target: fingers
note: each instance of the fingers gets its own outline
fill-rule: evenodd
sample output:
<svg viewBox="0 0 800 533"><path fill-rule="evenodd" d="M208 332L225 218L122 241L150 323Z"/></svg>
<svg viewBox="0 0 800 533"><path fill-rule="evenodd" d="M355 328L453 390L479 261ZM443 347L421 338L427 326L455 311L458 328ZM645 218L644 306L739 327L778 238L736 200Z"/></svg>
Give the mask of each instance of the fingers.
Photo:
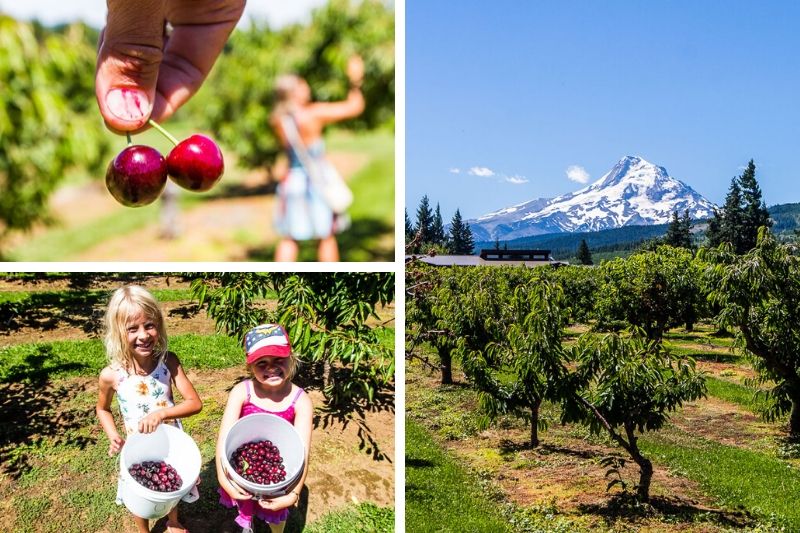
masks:
<svg viewBox="0 0 800 533"><path fill-rule="evenodd" d="M109 445L109 449L108 453L109 457L113 457L113 455L118 454L125 443L125 440L118 436L110 441Z"/></svg>
<svg viewBox="0 0 800 533"><path fill-rule="evenodd" d="M141 128L150 116L155 98L159 69L163 56L165 8L165 0L142 0L135 2L127 0L107 0L108 8L107 22L99 47L96 74L96 95L101 114L110 128L119 131L131 131Z"/></svg>
<svg viewBox="0 0 800 533"><path fill-rule="evenodd" d="M145 433L145 434L154 432L164 419L156 413L153 413L140 420L138 427L140 433Z"/></svg>
<svg viewBox="0 0 800 533"><path fill-rule="evenodd" d="M108 8L107 24L102 34L99 50L96 75L96 94L101 114L109 127L116 131L132 131L142 128L150 117L159 122L169 117L198 90L222 50L244 9L245 0L107 0ZM166 20L174 28L168 39L165 34Z"/></svg>

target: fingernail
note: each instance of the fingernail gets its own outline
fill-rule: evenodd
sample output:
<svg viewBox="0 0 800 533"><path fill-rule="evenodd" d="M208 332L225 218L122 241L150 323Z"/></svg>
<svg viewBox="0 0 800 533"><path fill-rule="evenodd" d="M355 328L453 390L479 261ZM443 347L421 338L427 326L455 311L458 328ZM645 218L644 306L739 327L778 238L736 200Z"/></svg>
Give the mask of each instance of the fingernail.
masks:
<svg viewBox="0 0 800 533"><path fill-rule="evenodd" d="M109 111L117 117L123 120L130 121L138 121L148 116L151 111L151 105L147 96L143 91L131 88L117 88L108 92L106 98L106 104Z"/></svg>

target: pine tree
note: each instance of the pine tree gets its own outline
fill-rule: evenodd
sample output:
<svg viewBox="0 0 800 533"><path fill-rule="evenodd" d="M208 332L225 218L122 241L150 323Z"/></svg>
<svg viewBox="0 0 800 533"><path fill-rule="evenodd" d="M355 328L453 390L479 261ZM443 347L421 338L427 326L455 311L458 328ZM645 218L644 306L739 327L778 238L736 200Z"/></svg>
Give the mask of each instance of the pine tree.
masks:
<svg viewBox="0 0 800 533"><path fill-rule="evenodd" d="M731 243L736 253L740 254L744 252L742 235L744 216L744 210L742 204L742 197L738 177L733 177L723 208L720 231L720 242L726 242Z"/></svg>
<svg viewBox="0 0 800 533"><path fill-rule="evenodd" d="M447 237L445 231L441 214L439 202L437 204L436 209L432 219L430 241L432 244L445 246Z"/></svg>
<svg viewBox="0 0 800 533"><path fill-rule="evenodd" d="M593 265L593 261L591 255L591 253L585 239L582 239L577 252L577 259L580 265Z"/></svg>
<svg viewBox="0 0 800 533"><path fill-rule="evenodd" d="M433 220L433 216L427 195L424 195L420 202L417 211L417 221L414 230L418 238L417 251L419 251L423 249L425 245L431 243L431 236Z"/></svg>
<svg viewBox="0 0 800 533"><path fill-rule="evenodd" d="M723 242L722 235L722 214L718 209L714 208L714 213L711 219L709 219L706 232L706 236L708 240L708 246L714 248L718 247Z"/></svg>
<svg viewBox="0 0 800 533"><path fill-rule="evenodd" d="M405 214L405 242L407 247L413 240L415 235L413 226L408 215L407 208L404 210Z"/></svg>
<svg viewBox="0 0 800 533"><path fill-rule="evenodd" d="M663 239L663 243L671 246L690 249L692 246L690 229L692 225L688 210L688 208L680 219L677 211L674 211L671 222Z"/></svg>
<svg viewBox="0 0 800 533"><path fill-rule="evenodd" d="M739 182L744 206L743 218L741 232L741 253L748 251L756 246L756 241L759 227L764 226L771 227L772 225L766 206L762 199L762 193L755 177L756 166L751 158L747 167L740 177Z"/></svg>
<svg viewBox="0 0 800 533"><path fill-rule="evenodd" d="M463 222L459 209L457 209L451 222L450 231L450 252L457 255L472 255L474 246L474 239L469 225Z"/></svg>

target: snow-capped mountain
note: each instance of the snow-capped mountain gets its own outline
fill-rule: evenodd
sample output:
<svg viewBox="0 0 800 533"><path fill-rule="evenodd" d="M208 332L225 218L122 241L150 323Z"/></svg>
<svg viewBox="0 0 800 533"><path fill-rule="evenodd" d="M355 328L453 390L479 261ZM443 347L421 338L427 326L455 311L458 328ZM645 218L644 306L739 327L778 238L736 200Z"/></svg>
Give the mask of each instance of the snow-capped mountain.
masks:
<svg viewBox="0 0 800 533"><path fill-rule="evenodd" d="M493 212L473 220L468 220L476 240L512 239L520 237L550 233L594 231L632 225L660 224L669 222L675 210L682 215L687 208L692 219L702 219L712 216L714 205L684 183L670 176L665 168L650 163L639 157L626 155L611 170L598 180L585 188L551 199L537 199Z"/></svg>

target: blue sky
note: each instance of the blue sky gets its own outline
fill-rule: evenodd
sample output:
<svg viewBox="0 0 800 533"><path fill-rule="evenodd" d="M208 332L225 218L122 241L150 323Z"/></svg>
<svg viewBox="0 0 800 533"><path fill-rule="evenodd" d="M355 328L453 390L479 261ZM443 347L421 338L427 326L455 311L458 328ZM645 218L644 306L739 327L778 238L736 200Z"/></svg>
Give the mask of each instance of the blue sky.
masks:
<svg viewBox="0 0 800 533"><path fill-rule="evenodd" d="M447 223L458 206L467 219L534 198L555 196L578 189L602 176L624 155L637 155L659 165L715 203L722 203L732 178L753 158L767 205L800 201L800 175L796 172L800 138L800 3L785 1L560 1L406 0L406 204L412 221L423 193L440 206Z"/></svg>

